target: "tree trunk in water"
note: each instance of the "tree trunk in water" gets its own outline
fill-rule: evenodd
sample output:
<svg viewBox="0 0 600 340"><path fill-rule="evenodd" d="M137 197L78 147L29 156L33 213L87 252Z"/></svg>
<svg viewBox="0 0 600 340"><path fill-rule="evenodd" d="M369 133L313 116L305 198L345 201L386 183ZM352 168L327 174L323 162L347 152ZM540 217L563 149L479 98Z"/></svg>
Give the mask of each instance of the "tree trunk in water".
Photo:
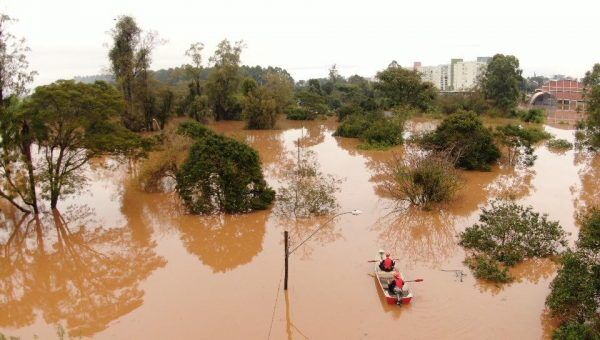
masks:
<svg viewBox="0 0 600 340"><path fill-rule="evenodd" d="M27 169L28 173L29 193L31 197L31 205L35 214L39 213L37 202L35 183L33 163L31 153L31 144L29 132L29 127L26 121L22 121L22 135L21 150L26 161Z"/></svg>

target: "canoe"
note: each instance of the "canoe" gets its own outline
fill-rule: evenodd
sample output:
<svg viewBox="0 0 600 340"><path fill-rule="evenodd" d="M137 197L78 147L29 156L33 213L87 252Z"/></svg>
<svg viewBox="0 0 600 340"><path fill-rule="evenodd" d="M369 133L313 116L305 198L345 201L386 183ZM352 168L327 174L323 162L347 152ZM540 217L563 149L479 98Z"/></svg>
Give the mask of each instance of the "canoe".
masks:
<svg viewBox="0 0 600 340"><path fill-rule="evenodd" d="M394 279L393 272L388 272L382 271L379 267L379 262L376 262L375 271L375 275L377 279L379 286L383 293L385 297L388 304L396 304L398 300L396 293L391 293L388 287L389 283ZM401 304L407 304L411 302L413 296L407 283L405 282L401 299ZM401 279L406 280L402 273L400 273Z"/></svg>

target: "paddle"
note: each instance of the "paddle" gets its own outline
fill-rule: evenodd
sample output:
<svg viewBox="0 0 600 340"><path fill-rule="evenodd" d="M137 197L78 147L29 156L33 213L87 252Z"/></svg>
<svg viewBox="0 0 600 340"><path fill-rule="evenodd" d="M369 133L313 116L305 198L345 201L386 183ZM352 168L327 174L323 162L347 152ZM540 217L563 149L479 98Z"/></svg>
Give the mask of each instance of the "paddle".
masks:
<svg viewBox="0 0 600 340"><path fill-rule="evenodd" d="M367 262L373 263L377 262L381 262L381 260L368 260ZM392 260L399 260L399 258L395 258Z"/></svg>
<svg viewBox="0 0 600 340"><path fill-rule="evenodd" d="M408 280L403 282L422 282L425 280L423 279L416 279L414 280Z"/></svg>

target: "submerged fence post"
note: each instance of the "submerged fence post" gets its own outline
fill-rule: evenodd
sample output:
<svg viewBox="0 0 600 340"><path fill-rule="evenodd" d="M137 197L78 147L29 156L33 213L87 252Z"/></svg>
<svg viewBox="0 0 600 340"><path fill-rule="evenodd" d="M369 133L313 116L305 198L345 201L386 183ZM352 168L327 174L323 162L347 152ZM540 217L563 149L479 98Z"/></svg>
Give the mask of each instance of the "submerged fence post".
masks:
<svg viewBox="0 0 600 340"><path fill-rule="evenodd" d="M288 231L286 230L285 229L284 234L285 262L285 267L284 272L285 270L284 279L284 290L287 290L288 284L288 268L289 248L289 242Z"/></svg>

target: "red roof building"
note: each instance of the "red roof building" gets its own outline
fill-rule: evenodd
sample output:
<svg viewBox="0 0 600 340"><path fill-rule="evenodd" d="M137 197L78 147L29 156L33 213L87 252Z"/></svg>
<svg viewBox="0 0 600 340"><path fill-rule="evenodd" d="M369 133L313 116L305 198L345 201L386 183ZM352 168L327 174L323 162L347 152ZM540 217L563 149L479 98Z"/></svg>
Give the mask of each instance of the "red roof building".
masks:
<svg viewBox="0 0 600 340"><path fill-rule="evenodd" d="M585 103L583 99L583 83L576 80L565 79L563 80L551 80L538 89L536 91L530 100L530 105L535 106L541 106L551 110L559 110L579 112L585 112Z"/></svg>

